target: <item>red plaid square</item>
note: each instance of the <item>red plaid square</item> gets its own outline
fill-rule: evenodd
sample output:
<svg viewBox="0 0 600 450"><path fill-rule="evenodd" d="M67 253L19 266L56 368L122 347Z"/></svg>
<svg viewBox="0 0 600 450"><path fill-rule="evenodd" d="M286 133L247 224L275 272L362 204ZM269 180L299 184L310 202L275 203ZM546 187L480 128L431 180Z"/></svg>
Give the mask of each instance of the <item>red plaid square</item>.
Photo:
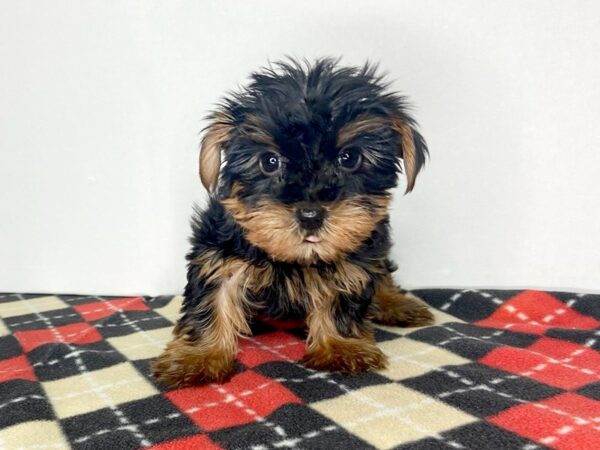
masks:
<svg viewBox="0 0 600 450"><path fill-rule="evenodd" d="M77 323L68 325L56 327L50 329L23 331L18 331L13 334L19 341L23 349L28 352L42 345L49 343L58 343L81 344L97 342L101 341L102 337L96 328L86 323Z"/></svg>
<svg viewBox="0 0 600 450"><path fill-rule="evenodd" d="M586 384L600 380L600 354L591 348L568 342L546 337L542 337L532 345L525 349L513 347L501 347L492 351L479 361L486 365L531 378L549 385L565 389L575 389Z"/></svg>
<svg viewBox="0 0 600 450"><path fill-rule="evenodd" d="M205 450L222 450L222 448L212 441L205 435L198 435L192 436L186 438L178 439L166 442L150 447L150 450L196 450L200 449Z"/></svg>
<svg viewBox="0 0 600 450"><path fill-rule="evenodd" d="M600 438L600 432L597 425L597 421L600 416L600 402L572 393L566 393L541 402L519 405L504 411L497 415L487 419L489 422L519 434L539 443L552 448L561 449L595 450L599 448Z"/></svg>
<svg viewBox="0 0 600 450"><path fill-rule="evenodd" d="M123 298L76 305L72 307L85 319L89 321L97 320L111 315L116 312L129 311L142 311L149 310L142 297L131 297L127 298Z"/></svg>
<svg viewBox="0 0 600 450"><path fill-rule="evenodd" d="M495 312L486 319L475 323L477 325L495 328L507 329L520 332L538 334L544 334L549 328L560 327L573 328L586 330L600 327L600 322L591 317L583 315L573 310L548 293L537 291L525 291L508 300Z"/></svg>
<svg viewBox="0 0 600 450"><path fill-rule="evenodd" d="M242 339L240 343L240 351L237 357L247 367L252 368L266 362L279 361L287 361L291 360L296 361L301 359L305 350L305 344L303 340L283 332L279 331L262 335L249 339Z"/></svg>
<svg viewBox="0 0 600 450"><path fill-rule="evenodd" d="M185 413L199 426L206 430L211 431L262 420L266 416L284 404L295 403L301 403L301 400L283 386L273 380L251 371L247 371L233 377L229 382L218 385L214 384L206 386L193 387L170 391L165 394L179 409Z"/></svg>
<svg viewBox="0 0 600 450"><path fill-rule="evenodd" d="M4 360L0 360L0 382L2 382L14 379L20 379L33 381L37 381L35 374L25 355L19 356Z"/></svg>

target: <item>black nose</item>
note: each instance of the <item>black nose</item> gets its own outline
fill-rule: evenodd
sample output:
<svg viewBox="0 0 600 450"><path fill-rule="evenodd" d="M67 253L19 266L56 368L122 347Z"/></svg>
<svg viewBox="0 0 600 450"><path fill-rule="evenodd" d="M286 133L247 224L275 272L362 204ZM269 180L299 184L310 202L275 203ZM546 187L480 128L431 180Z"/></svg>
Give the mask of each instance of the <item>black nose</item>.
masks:
<svg viewBox="0 0 600 450"><path fill-rule="evenodd" d="M317 229L322 225L325 214L324 208L314 205L308 205L297 208L296 214L298 221L303 228L308 229Z"/></svg>

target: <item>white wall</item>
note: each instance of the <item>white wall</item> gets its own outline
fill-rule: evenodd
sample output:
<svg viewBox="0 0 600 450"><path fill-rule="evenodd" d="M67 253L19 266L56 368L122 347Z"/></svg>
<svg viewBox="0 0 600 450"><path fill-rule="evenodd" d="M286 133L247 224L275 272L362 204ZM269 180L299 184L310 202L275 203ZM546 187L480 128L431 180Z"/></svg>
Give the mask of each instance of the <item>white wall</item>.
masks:
<svg viewBox="0 0 600 450"><path fill-rule="evenodd" d="M393 253L401 268L398 277L408 286L519 286L600 290L600 61L600 3L592 1L377 1L274 1L1 2L0 11L0 291L18 291L134 294L179 293L185 280L184 258L192 202L205 199L196 174L198 132L203 126L202 118L223 92L244 82L249 71L286 54L308 57L343 54L345 62L378 61L391 73L395 86L409 95L417 106L417 116L431 148L432 159L412 195L395 197L393 220L396 244Z"/></svg>

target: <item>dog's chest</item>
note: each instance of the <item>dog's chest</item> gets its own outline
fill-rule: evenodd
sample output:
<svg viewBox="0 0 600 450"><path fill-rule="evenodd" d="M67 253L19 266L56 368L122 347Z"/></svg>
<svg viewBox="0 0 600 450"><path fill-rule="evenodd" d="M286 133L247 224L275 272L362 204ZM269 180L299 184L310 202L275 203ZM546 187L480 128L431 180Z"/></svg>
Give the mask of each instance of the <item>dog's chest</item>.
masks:
<svg viewBox="0 0 600 450"><path fill-rule="evenodd" d="M371 275L364 269L348 261L341 261L335 264L324 267L308 267L273 264L265 267L255 269L251 271L256 280L249 280L248 285L254 298L269 310L286 312L291 311L303 312L335 299L342 295L360 294L371 281Z"/></svg>

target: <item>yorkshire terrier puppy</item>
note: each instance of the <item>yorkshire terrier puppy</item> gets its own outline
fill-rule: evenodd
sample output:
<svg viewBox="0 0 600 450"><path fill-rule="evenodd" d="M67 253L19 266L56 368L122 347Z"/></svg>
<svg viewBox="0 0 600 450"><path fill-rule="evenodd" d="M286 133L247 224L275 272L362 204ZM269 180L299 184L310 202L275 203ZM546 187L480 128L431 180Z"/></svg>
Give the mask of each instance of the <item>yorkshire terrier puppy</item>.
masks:
<svg viewBox="0 0 600 450"><path fill-rule="evenodd" d="M407 181L406 193L411 191L427 155L426 145L407 109L404 97L389 91L373 67L340 67L335 60L325 59L303 65L292 60L252 74L250 83L243 91L229 95L212 115L201 145L199 168L201 181L210 193L209 204L192 219L193 232L182 314L174 330L174 337L152 366L155 377L166 385L176 387L225 379L234 368L238 337L250 333L249 319L259 313L273 317L300 316L306 319L308 334L304 364L311 368L350 374L386 367L386 358L374 340L372 322L402 326L418 326L430 323L433 317L425 305L402 294L390 276L395 267L387 257L391 246L388 211L390 190L396 186L403 166Z"/></svg>

